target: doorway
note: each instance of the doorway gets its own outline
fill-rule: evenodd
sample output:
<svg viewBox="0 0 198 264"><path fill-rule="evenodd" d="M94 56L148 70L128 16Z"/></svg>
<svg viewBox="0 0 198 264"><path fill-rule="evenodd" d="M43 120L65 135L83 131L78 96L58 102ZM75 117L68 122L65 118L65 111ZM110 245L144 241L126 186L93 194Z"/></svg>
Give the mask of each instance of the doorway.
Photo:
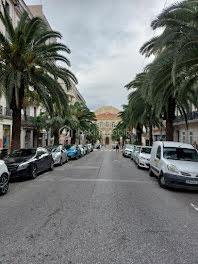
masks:
<svg viewBox="0 0 198 264"><path fill-rule="evenodd" d="M105 140L105 145L109 145L109 137L106 137Z"/></svg>

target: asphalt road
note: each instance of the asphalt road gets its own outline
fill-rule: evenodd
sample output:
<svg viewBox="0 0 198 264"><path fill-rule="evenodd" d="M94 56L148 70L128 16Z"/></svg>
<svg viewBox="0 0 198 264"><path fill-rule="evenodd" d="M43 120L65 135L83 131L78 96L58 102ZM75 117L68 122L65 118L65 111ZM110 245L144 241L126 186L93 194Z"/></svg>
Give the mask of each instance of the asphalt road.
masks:
<svg viewBox="0 0 198 264"><path fill-rule="evenodd" d="M0 198L0 264L7 264L56 264L108 264L112 263L121 264L137 264L141 263L150 264L191 264L198 263L198 192L173 191L161 189L155 178L150 178L146 170L138 170L131 160L122 157L121 153L110 151L96 151L79 160L70 162L60 167L56 167L53 172L47 172L39 176L36 180L11 183L9 193L5 196Z"/></svg>

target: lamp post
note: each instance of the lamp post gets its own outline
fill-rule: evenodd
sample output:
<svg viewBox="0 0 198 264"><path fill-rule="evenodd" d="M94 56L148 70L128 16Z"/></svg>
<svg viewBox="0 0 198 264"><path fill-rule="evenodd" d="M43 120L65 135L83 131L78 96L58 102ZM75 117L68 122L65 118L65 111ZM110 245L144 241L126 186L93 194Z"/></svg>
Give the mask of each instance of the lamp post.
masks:
<svg viewBox="0 0 198 264"><path fill-rule="evenodd" d="M49 120L46 120L46 146L50 145L49 144Z"/></svg>
<svg viewBox="0 0 198 264"><path fill-rule="evenodd" d="M159 119L160 123L160 141L162 141L162 125L163 119L161 115Z"/></svg>

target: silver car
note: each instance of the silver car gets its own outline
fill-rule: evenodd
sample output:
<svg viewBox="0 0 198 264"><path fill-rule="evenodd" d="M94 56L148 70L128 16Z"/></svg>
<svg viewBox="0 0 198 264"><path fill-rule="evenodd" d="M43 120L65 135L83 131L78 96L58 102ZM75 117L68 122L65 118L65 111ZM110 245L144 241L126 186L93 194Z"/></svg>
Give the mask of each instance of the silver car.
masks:
<svg viewBox="0 0 198 264"><path fill-rule="evenodd" d="M131 157L131 154L133 150L134 146L129 144L126 144L122 152L123 156L126 157Z"/></svg>
<svg viewBox="0 0 198 264"><path fill-rule="evenodd" d="M54 162L55 165L59 165L62 166L64 162L65 163L66 162L67 164L68 160L67 151L64 146L60 145L58 146L53 146L51 150L51 152Z"/></svg>

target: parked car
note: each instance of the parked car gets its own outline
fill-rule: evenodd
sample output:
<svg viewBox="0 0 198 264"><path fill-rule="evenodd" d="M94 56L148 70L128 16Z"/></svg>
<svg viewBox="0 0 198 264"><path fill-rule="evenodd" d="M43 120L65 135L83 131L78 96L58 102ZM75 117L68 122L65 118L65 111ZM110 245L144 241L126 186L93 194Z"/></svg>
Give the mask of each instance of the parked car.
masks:
<svg viewBox="0 0 198 264"><path fill-rule="evenodd" d="M48 170L53 170L54 166L54 163L51 152L50 154L47 149L39 147L40 148L36 148L22 149L16 150L9 154L4 160L7 166L10 173L10 178L12 178L25 177L34 179L37 177L38 173Z"/></svg>
<svg viewBox="0 0 198 264"><path fill-rule="evenodd" d="M95 144L95 149L101 149L101 145L99 144Z"/></svg>
<svg viewBox="0 0 198 264"><path fill-rule="evenodd" d="M80 156L83 157L85 156L85 151L82 145L78 145L78 146L80 150Z"/></svg>
<svg viewBox="0 0 198 264"><path fill-rule="evenodd" d="M89 150L89 152L92 152L93 151L93 147L92 144L87 144L87 146Z"/></svg>
<svg viewBox="0 0 198 264"><path fill-rule="evenodd" d="M66 145L65 147L67 151L68 155L69 158L72 159L77 159L79 158L81 153L79 147L75 145Z"/></svg>
<svg viewBox="0 0 198 264"><path fill-rule="evenodd" d="M136 156L139 151L140 151L141 146L134 146L132 151L131 154L131 160L133 160L136 164Z"/></svg>
<svg viewBox="0 0 198 264"><path fill-rule="evenodd" d="M133 145L127 144L126 144L122 152L123 156L126 157L130 157L133 150Z"/></svg>
<svg viewBox="0 0 198 264"><path fill-rule="evenodd" d="M8 169L4 161L2 160L0 160L0 195L5 195L7 193L9 186L10 172L9 174Z"/></svg>
<svg viewBox="0 0 198 264"><path fill-rule="evenodd" d="M150 165L149 176L157 176L159 183L160 187L165 188L169 186L170 187L186 189L194 190L198 190L198 154L192 145L188 144L178 143L180 142L165 142L159 141L154 143L151 153Z"/></svg>
<svg viewBox="0 0 198 264"><path fill-rule="evenodd" d="M54 162L55 165L59 165L62 166L64 162L65 163L69 162L68 161L68 158L67 151L64 146L60 145L56 146L53 146L51 150L51 152Z"/></svg>
<svg viewBox="0 0 198 264"><path fill-rule="evenodd" d="M138 166L138 168L147 168L147 170L150 166L150 160L152 147L151 147L143 146L145 147L141 147L139 152L137 153L136 158L136 162Z"/></svg>

